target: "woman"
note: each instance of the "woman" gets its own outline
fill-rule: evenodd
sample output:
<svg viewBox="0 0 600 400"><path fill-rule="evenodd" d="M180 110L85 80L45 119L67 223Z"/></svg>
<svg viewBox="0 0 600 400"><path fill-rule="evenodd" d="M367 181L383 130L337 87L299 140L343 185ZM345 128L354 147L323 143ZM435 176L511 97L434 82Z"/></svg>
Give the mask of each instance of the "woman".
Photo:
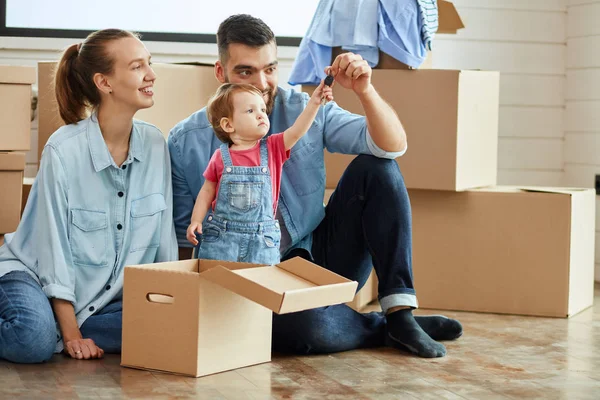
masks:
<svg viewBox="0 0 600 400"><path fill-rule="evenodd" d="M15 362L32 363L48 360L54 352L63 351L77 360L99 358L106 352L119 353L121 346L121 328L123 275L124 265L176 260L176 242L172 219L172 198L170 160L165 140L157 127L132 119L136 111L153 106L153 84L156 78L150 64L150 54L136 35L126 31L110 29L91 33L82 44L70 46L63 54L56 71L55 88L60 115L66 124L53 134L44 148L39 171L18 229L5 237L5 245L0 248L0 358Z"/></svg>

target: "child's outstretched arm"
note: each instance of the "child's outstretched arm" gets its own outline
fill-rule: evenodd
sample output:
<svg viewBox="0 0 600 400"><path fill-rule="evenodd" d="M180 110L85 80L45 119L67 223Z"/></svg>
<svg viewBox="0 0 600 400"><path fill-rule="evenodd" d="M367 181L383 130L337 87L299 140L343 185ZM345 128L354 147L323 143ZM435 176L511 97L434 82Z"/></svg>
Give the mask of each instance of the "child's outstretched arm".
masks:
<svg viewBox="0 0 600 400"><path fill-rule="evenodd" d="M206 179L197 197L194 207L191 219L191 222L187 230L187 239L195 246L199 245L196 236L196 232L202 234L202 223L206 214L211 206L216 194L216 183Z"/></svg>
<svg viewBox="0 0 600 400"><path fill-rule="evenodd" d="M331 86L325 84L325 80L322 80L318 87L314 91L306 107L291 127L286 130L283 137L286 151L290 150L309 129L313 122L322 103L322 99L329 101L333 100L333 95Z"/></svg>

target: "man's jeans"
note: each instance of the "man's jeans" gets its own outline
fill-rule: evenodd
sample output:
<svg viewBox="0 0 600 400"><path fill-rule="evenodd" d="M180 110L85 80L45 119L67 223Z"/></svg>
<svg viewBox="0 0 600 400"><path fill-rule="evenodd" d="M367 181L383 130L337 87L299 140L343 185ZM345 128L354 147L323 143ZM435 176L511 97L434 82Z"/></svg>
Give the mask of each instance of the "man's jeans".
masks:
<svg viewBox="0 0 600 400"><path fill-rule="evenodd" d="M365 284L373 265L379 279L379 299L384 310L397 306L417 307L412 272L412 248L411 209L407 191L397 163L393 160L380 159L372 156L362 155L355 158L345 172L327 206L325 218L314 232L312 252L314 262L336 273L359 283L359 289ZM344 305L336 305L291 314L273 315L273 347L274 351L306 354L317 353L328 353L368 347L383 346L386 338L386 319L383 313L361 314ZM291 253L288 257L299 256L310 257L307 252L300 250Z"/></svg>

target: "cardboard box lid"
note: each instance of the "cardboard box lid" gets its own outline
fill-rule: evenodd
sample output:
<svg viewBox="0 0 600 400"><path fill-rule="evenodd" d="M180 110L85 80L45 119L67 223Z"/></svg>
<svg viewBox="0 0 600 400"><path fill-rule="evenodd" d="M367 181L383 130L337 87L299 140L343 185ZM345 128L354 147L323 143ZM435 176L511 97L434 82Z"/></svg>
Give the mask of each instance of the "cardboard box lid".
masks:
<svg viewBox="0 0 600 400"><path fill-rule="evenodd" d="M301 258L296 257L274 266L234 269L228 268L227 262L200 273L200 276L280 314L295 312L325 306L350 302L354 297L358 283L347 279Z"/></svg>
<svg viewBox="0 0 600 400"><path fill-rule="evenodd" d="M31 84L35 83L36 79L36 71L35 67L25 66L16 66L0 65L0 83L9 84Z"/></svg>
<svg viewBox="0 0 600 400"><path fill-rule="evenodd" d="M13 152L0 152L0 171L24 171L25 167L26 160L25 153Z"/></svg>
<svg viewBox="0 0 600 400"><path fill-rule="evenodd" d="M456 34L459 29L463 29L465 27L460 16L457 11L453 3L445 0L438 0L438 16L439 20L437 33Z"/></svg>

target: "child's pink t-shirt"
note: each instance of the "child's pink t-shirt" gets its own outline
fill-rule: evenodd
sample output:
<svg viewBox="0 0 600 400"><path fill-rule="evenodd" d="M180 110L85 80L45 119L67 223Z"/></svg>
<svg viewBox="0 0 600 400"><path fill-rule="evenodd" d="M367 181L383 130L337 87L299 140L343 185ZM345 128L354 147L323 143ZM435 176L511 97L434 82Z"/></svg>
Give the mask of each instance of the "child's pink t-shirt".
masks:
<svg viewBox="0 0 600 400"><path fill-rule="evenodd" d="M279 197L281 177L283 164L290 157L290 150L286 151L282 133L272 135L267 138L268 158L268 166L271 174L274 215L276 211ZM213 212L214 211L218 194L220 180L224 169L223 161L220 149L217 149L212 156L206 169L203 175L205 179L216 183L216 195L212 205ZM247 150L235 151L230 149L231 160L234 166L243 166L247 167L260 166L260 141L255 146Z"/></svg>

